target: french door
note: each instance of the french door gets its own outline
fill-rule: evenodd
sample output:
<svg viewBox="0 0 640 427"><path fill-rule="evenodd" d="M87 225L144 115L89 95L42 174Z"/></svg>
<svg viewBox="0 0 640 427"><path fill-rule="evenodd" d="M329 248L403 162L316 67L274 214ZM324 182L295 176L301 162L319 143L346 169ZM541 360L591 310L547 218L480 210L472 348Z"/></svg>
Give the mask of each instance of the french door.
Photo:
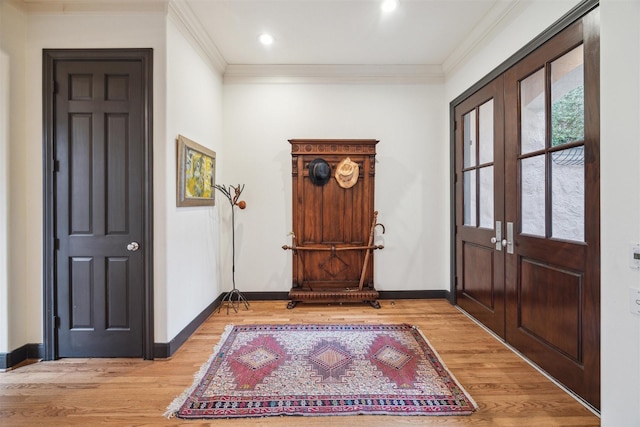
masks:
<svg viewBox="0 0 640 427"><path fill-rule="evenodd" d="M559 381L595 407L600 405L600 356L599 133L599 63L597 10L576 21L455 108L456 132L456 267L458 304ZM483 129L483 109L490 94L494 108L493 122L486 121L485 128L493 125L493 142L484 141L485 147L493 146L493 155L483 157L482 141L492 135ZM502 114L495 105L503 106Z"/></svg>
<svg viewBox="0 0 640 427"><path fill-rule="evenodd" d="M505 296L504 275L505 249L502 244L507 242L503 237L505 176L503 119L504 115L503 90L503 77L501 76L468 98L455 108L456 133L456 246L457 304L501 337L505 338Z"/></svg>

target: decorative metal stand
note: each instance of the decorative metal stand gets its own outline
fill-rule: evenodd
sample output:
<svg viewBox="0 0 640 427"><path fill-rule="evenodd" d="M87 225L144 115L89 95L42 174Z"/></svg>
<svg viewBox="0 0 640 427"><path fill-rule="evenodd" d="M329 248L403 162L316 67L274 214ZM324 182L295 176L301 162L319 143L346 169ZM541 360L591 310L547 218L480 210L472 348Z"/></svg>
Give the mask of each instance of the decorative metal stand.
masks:
<svg viewBox="0 0 640 427"><path fill-rule="evenodd" d="M218 313L221 311L223 306L226 305L227 310L227 314L229 314L229 306L237 313L241 303L245 305L245 309L249 310L249 303L242 293L236 288L235 281L235 222L234 207L237 206L241 209L246 209L246 202L243 200L238 201L239 198L244 188L244 184L242 185L238 184L236 187L232 186L225 187L224 185L215 185L215 188L225 195L225 196L229 201L231 206L232 226L232 290L225 294L218 309ZM233 189L233 195L231 192Z"/></svg>

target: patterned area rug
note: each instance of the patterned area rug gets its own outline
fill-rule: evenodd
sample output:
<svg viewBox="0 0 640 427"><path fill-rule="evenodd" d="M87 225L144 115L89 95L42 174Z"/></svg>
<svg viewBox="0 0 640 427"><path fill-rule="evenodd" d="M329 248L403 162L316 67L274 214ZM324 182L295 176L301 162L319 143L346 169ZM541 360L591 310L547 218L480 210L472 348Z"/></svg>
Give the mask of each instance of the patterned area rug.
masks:
<svg viewBox="0 0 640 427"><path fill-rule="evenodd" d="M290 415L318 416L323 415L376 414L397 415L455 415L470 414L476 409L476 405L445 367L419 330L409 325L257 325L227 326L220 343L209 360L196 375L195 383L169 406L165 415L171 417L204 419Z"/></svg>

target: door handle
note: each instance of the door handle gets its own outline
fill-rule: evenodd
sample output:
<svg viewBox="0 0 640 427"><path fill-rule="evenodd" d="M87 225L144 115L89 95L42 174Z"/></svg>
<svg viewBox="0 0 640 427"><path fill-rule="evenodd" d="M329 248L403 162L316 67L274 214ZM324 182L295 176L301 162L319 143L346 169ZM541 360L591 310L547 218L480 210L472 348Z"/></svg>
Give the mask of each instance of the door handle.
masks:
<svg viewBox="0 0 640 427"><path fill-rule="evenodd" d="M501 221L496 221L496 225L495 227L496 233L495 237L491 237L491 244L495 244L495 248L497 251L501 251L503 246L502 241L501 243L502 237L502 225Z"/></svg>
<svg viewBox="0 0 640 427"><path fill-rule="evenodd" d="M513 224L512 222L507 222L507 235L506 244L507 252L508 254L512 254L514 253L514 249Z"/></svg>
<svg viewBox="0 0 640 427"><path fill-rule="evenodd" d="M138 242L132 241L134 242L130 242L127 246L127 250L130 251L134 252L138 250L140 246Z"/></svg>

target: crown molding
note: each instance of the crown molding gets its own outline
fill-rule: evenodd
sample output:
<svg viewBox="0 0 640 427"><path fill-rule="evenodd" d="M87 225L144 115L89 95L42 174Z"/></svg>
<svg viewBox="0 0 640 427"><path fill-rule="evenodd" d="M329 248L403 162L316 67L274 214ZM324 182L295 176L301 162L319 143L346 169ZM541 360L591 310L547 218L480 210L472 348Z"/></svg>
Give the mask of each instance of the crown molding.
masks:
<svg viewBox="0 0 640 427"><path fill-rule="evenodd" d="M445 76L456 70L475 50L482 42L490 37L501 23L509 21L513 15L519 11L524 7L527 0L501 0L496 2L490 10L472 30L465 39L442 64L442 68Z"/></svg>
<svg viewBox="0 0 640 427"><path fill-rule="evenodd" d="M256 84L400 84L428 84L444 82L444 75L439 65L312 65L245 65L229 64L224 74L224 84L256 83Z"/></svg>
<svg viewBox="0 0 640 427"><path fill-rule="evenodd" d="M225 59L214 42L209 36L199 20L195 15L190 7L183 0L170 0L168 6L169 12L169 16L178 27L183 34L190 39L190 40L210 62L215 69L221 74L223 74L228 65Z"/></svg>
<svg viewBox="0 0 640 427"><path fill-rule="evenodd" d="M139 0L135 1L127 0L8 0L22 10L31 13L87 13L91 12L106 13L137 12L166 12L168 0Z"/></svg>

